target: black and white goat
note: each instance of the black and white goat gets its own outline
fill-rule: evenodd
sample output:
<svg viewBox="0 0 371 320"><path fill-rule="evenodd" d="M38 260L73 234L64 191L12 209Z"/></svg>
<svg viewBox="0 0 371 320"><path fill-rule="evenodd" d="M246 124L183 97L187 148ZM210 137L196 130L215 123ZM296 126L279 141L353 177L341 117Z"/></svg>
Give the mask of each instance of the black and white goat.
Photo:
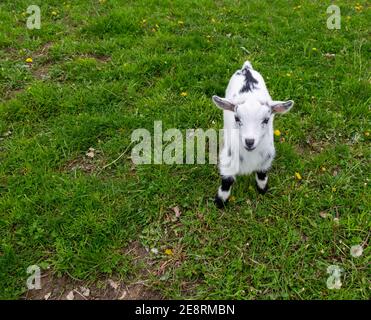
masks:
<svg viewBox="0 0 371 320"><path fill-rule="evenodd" d="M220 108L224 110L224 144L219 156L219 168L222 179L222 182L215 199L216 205L220 208L224 206L230 195L232 183L236 180L236 175L244 175L256 172L256 183L258 191L262 193L266 192L268 188L268 178L267 173L270 168L275 155L273 131L273 122L275 113L284 113L291 109L294 103L293 101L273 101L266 87L265 82L260 73L254 70L250 62L246 61L241 70L237 70L231 78L227 87L225 98L221 98L217 96L212 97L213 102Z"/></svg>

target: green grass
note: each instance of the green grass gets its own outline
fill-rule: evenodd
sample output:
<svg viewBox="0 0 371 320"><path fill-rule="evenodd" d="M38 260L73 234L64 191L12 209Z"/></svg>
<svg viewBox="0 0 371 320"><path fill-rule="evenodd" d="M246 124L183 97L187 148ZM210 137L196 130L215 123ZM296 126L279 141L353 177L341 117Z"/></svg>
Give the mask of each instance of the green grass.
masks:
<svg viewBox="0 0 371 320"><path fill-rule="evenodd" d="M141 277L141 271L130 254L124 254L129 242L139 240L143 246L160 250L150 273L146 275L150 288L160 292L164 298L231 299L369 299L369 250L366 243L362 257L353 258L349 251L350 246L367 242L370 229L369 161L370 157L370 50L369 33L370 9L364 1L336 1L342 11L341 30L327 30L326 25L328 1L232 1L227 0L161 1L140 0L136 1L31 1L41 7L42 25L40 30L27 30L25 13L30 0L6 0L0 2L0 132L3 136L0 144L0 299L19 298L26 290L27 266L35 264L51 267L54 272L88 281L116 275L125 280ZM131 131L140 128L152 130L154 120L163 120L163 130L170 128L222 128L222 114L210 101L213 94L223 95L230 76L248 58L263 75L273 99L294 99L294 109L283 117L276 117L275 128L282 132L281 139L276 138L277 156L270 175L270 192L262 197L253 189L253 177L240 177L233 190L234 201L223 211L216 210L212 200L219 184L218 169L213 165L132 165L129 151L117 162L101 170L129 147ZM330 290L326 288L327 267L333 264L344 268L341 290ZM100 152L88 163L94 168L89 172L71 169L71 163L88 161L84 155L91 146ZM173 220L175 205L182 211L179 221ZM173 256L162 254L168 248L173 249ZM29 69L25 60L33 57L33 64ZM295 172L300 172L302 180L295 179ZM322 218L319 212L325 212L328 218Z"/></svg>

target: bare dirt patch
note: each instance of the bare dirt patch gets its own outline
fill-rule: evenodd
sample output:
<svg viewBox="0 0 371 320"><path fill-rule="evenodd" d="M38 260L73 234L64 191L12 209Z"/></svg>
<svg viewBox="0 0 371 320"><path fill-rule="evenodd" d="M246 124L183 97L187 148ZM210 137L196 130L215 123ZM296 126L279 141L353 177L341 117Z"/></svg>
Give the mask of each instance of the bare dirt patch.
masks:
<svg viewBox="0 0 371 320"><path fill-rule="evenodd" d="M84 54L79 57L81 58L89 58L94 59L99 62L104 63L110 62L111 58L110 56L94 54Z"/></svg>
<svg viewBox="0 0 371 320"><path fill-rule="evenodd" d="M106 160L104 159L102 153L98 150L93 149L95 148L90 148L85 155L78 158L73 159L69 161L62 167L62 171L72 172L81 171L85 173L90 174L97 172L106 164Z"/></svg>
<svg viewBox="0 0 371 320"><path fill-rule="evenodd" d="M59 277L50 271L43 273L41 279L41 289L37 290L31 290L27 291L23 298L27 300L159 300L163 299L159 293L149 287L147 276L152 273L151 269L154 265L151 261L150 255L147 251L137 240L129 244L123 251L123 253L132 256L135 268L139 268L140 272L135 278L130 280L126 279L121 279L114 277L101 279L93 283L74 279L66 275Z"/></svg>
<svg viewBox="0 0 371 320"><path fill-rule="evenodd" d="M75 280L67 276L58 277L51 272L46 272L41 279L41 289L36 290L36 289L27 291L23 298L27 300L158 300L162 299L160 294L152 290L143 282L136 282L128 284L121 280L106 279L93 283Z"/></svg>

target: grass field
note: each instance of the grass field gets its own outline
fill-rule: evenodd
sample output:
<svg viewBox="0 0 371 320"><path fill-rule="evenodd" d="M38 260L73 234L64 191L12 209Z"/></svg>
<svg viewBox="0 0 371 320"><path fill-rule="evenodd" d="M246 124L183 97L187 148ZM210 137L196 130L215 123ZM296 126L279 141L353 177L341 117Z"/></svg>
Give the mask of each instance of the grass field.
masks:
<svg viewBox="0 0 371 320"><path fill-rule="evenodd" d="M1 0L0 8L0 299L21 298L26 292L27 267L35 264L55 276L80 280L88 286L112 277L128 285L140 281L163 298L212 299L370 299L370 251L367 246L370 229L370 112L370 9L365 1L334 1L341 9L341 30L329 30L326 26L328 1L238 1L178 0L170 1L132 0L82 1ZM293 99L296 105L289 113L275 120L277 156L270 175L270 192L263 197L255 191L253 177L242 177L234 187L232 200L224 211L218 210L212 202L220 181L217 167L213 165L134 165L130 158L131 132L139 127L153 131L153 121L162 120L164 129L222 128L222 113L210 102L213 94L223 95L230 76L247 58L262 73L275 100ZM33 3L41 7L41 29L27 30L27 7ZM341 289L329 290L326 284L330 264L343 268ZM352 245L363 245L363 254L357 258L349 254ZM93 159L85 155L90 147L95 149ZM142 248L157 249L159 253L147 252ZM174 207L180 210L180 218L175 217Z"/></svg>

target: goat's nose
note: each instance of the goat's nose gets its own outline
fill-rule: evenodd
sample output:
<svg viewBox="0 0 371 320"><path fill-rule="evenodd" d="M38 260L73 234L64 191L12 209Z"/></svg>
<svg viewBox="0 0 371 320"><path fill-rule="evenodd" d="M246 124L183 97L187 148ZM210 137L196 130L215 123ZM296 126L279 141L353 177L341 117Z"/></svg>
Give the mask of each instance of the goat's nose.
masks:
<svg viewBox="0 0 371 320"><path fill-rule="evenodd" d="M253 140L255 139L245 139L245 143L247 148L249 148L253 147L255 141Z"/></svg>

